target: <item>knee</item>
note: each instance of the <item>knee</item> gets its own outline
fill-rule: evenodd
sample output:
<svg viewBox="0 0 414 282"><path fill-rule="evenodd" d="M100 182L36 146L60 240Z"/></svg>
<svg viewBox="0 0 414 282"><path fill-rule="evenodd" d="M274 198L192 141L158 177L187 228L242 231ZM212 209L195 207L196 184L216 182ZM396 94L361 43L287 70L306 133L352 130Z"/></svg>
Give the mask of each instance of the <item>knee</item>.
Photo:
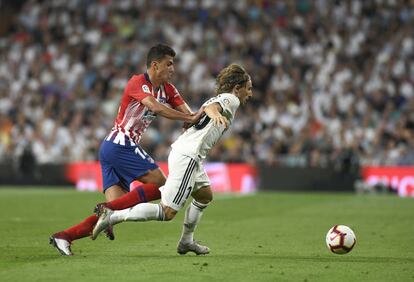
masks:
<svg viewBox="0 0 414 282"><path fill-rule="evenodd" d="M166 178L162 171L160 169L156 169L148 172L146 175L142 176L137 179L138 180L143 183L150 183L154 184L158 187L160 187L164 185L166 181Z"/></svg>
<svg viewBox="0 0 414 282"><path fill-rule="evenodd" d="M207 204L206 205L210 203L213 199L213 197L211 193L210 195L203 197L197 198L196 201L203 204Z"/></svg>
<svg viewBox="0 0 414 282"><path fill-rule="evenodd" d="M166 181L166 180L165 176L161 174L157 174L157 175L154 180L153 183L159 187L160 187L164 185L165 185Z"/></svg>
<svg viewBox="0 0 414 282"><path fill-rule="evenodd" d="M104 192L105 196L107 202L112 201L121 197L125 194L128 193L118 185L113 185L105 190Z"/></svg>
<svg viewBox="0 0 414 282"><path fill-rule="evenodd" d="M157 180L157 185L160 187L165 185L166 181L166 178L164 177L160 177L158 181Z"/></svg>
<svg viewBox="0 0 414 282"><path fill-rule="evenodd" d="M170 221L174 218L177 213L178 212L173 209L169 207L163 207L164 213L164 221Z"/></svg>
<svg viewBox="0 0 414 282"><path fill-rule="evenodd" d="M206 187L199 190L192 195L195 200L200 203L205 205L210 203L213 199L213 194L210 187Z"/></svg>

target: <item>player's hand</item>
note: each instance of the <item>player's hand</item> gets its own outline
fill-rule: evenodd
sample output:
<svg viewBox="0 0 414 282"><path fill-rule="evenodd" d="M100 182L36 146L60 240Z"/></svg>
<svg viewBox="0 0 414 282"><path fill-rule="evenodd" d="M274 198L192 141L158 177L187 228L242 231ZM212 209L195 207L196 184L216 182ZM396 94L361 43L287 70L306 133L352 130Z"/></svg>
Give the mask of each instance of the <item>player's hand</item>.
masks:
<svg viewBox="0 0 414 282"><path fill-rule="evenodd" d="M202 116L204 112L204 108L202 108L204 107L200 108L197 112L192 114L191 121L191 125L198 123L198 122Z"/></svg>
<svg viewBox="0 0 414 282"><path fill-rule="evenodd" d="M195 113L191 113L190 115L191 121L188 121L183 123L182 132L186 131L189 128L195 124L199 122L204 113L204 107L202 107Z"/></svg>
<svg viewBox="0 0 414 282"><path fill-rule="evenodd" d="M184 122L182 128L183 133L185 131L193 125L192 123L188 122Z"/></svg>
<svg viewBox="0 0 414 282"><path fill-rule="evenodd" d="M229 126L229 122L227 118L221 115L218 115L212 118L213 122L213 125L217 126L222 125L226 128Z"/></svg>

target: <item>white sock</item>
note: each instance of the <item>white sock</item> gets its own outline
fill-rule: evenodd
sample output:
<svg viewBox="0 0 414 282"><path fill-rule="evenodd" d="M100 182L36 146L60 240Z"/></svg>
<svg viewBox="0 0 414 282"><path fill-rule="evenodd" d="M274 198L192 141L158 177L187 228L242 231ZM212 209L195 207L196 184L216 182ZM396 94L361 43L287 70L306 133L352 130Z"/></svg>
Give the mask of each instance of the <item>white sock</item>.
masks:
<svg viewBox="0 0 414 282"><path fill-rule="evenodd" d="M110 218L110 224L114 225L123 221L149 221L153 220L164 221L164 212L162 208L161 204L145 203L141 203L127 209L114 211Z"/></svg>
<svg viewBox="0 0 414 282"><path fill-rule="evenodd" d="M194 231L202 216L203 212L203 211L207 206L209 204L203 204L193 200L191 204L186 209L184 221L182 233L180 240L180 241L184 243L189 243L194 241L193 237Z"/></svg>

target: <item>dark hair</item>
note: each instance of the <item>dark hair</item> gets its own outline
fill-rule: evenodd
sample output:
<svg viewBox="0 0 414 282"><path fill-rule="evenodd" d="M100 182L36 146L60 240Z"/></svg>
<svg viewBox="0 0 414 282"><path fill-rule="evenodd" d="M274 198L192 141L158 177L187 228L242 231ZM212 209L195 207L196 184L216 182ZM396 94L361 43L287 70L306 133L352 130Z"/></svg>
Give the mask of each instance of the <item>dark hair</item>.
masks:
<svg viewBox="0 0 414 282"><path fill-rule="evenodd" d="M237 64L233 63L220 71L220 72L216 79L216 94L226 93L230 93L237 84L241 87L245 87L247 82L251 79L249 74L245 70L244 68Z"/></svg>
<svg viewBox="0 0 414 282"><path fill-rule="evenodd" d="M175 57L176 54L174 50L170 47L166 45L161 44L157 44L157 45L151 47L147 55L147 60L146 64L148 69L151 65L151 62L155 61L159 61L163 59L164 57L168 55L168 56Z"/></svg>

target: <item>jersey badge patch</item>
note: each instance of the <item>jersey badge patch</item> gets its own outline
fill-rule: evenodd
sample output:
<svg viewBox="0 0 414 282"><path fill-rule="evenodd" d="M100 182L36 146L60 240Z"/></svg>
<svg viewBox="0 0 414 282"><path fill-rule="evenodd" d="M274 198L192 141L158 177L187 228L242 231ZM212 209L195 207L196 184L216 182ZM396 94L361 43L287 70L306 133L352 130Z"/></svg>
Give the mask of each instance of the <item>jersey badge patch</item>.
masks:
<svg viewBox="0 0 414 282"><path fill-rule="evenodd" d="M144 84L143 86L142 84L142 88L143 92L150 94L151 94L151 92L148 86Z"/></svg>

